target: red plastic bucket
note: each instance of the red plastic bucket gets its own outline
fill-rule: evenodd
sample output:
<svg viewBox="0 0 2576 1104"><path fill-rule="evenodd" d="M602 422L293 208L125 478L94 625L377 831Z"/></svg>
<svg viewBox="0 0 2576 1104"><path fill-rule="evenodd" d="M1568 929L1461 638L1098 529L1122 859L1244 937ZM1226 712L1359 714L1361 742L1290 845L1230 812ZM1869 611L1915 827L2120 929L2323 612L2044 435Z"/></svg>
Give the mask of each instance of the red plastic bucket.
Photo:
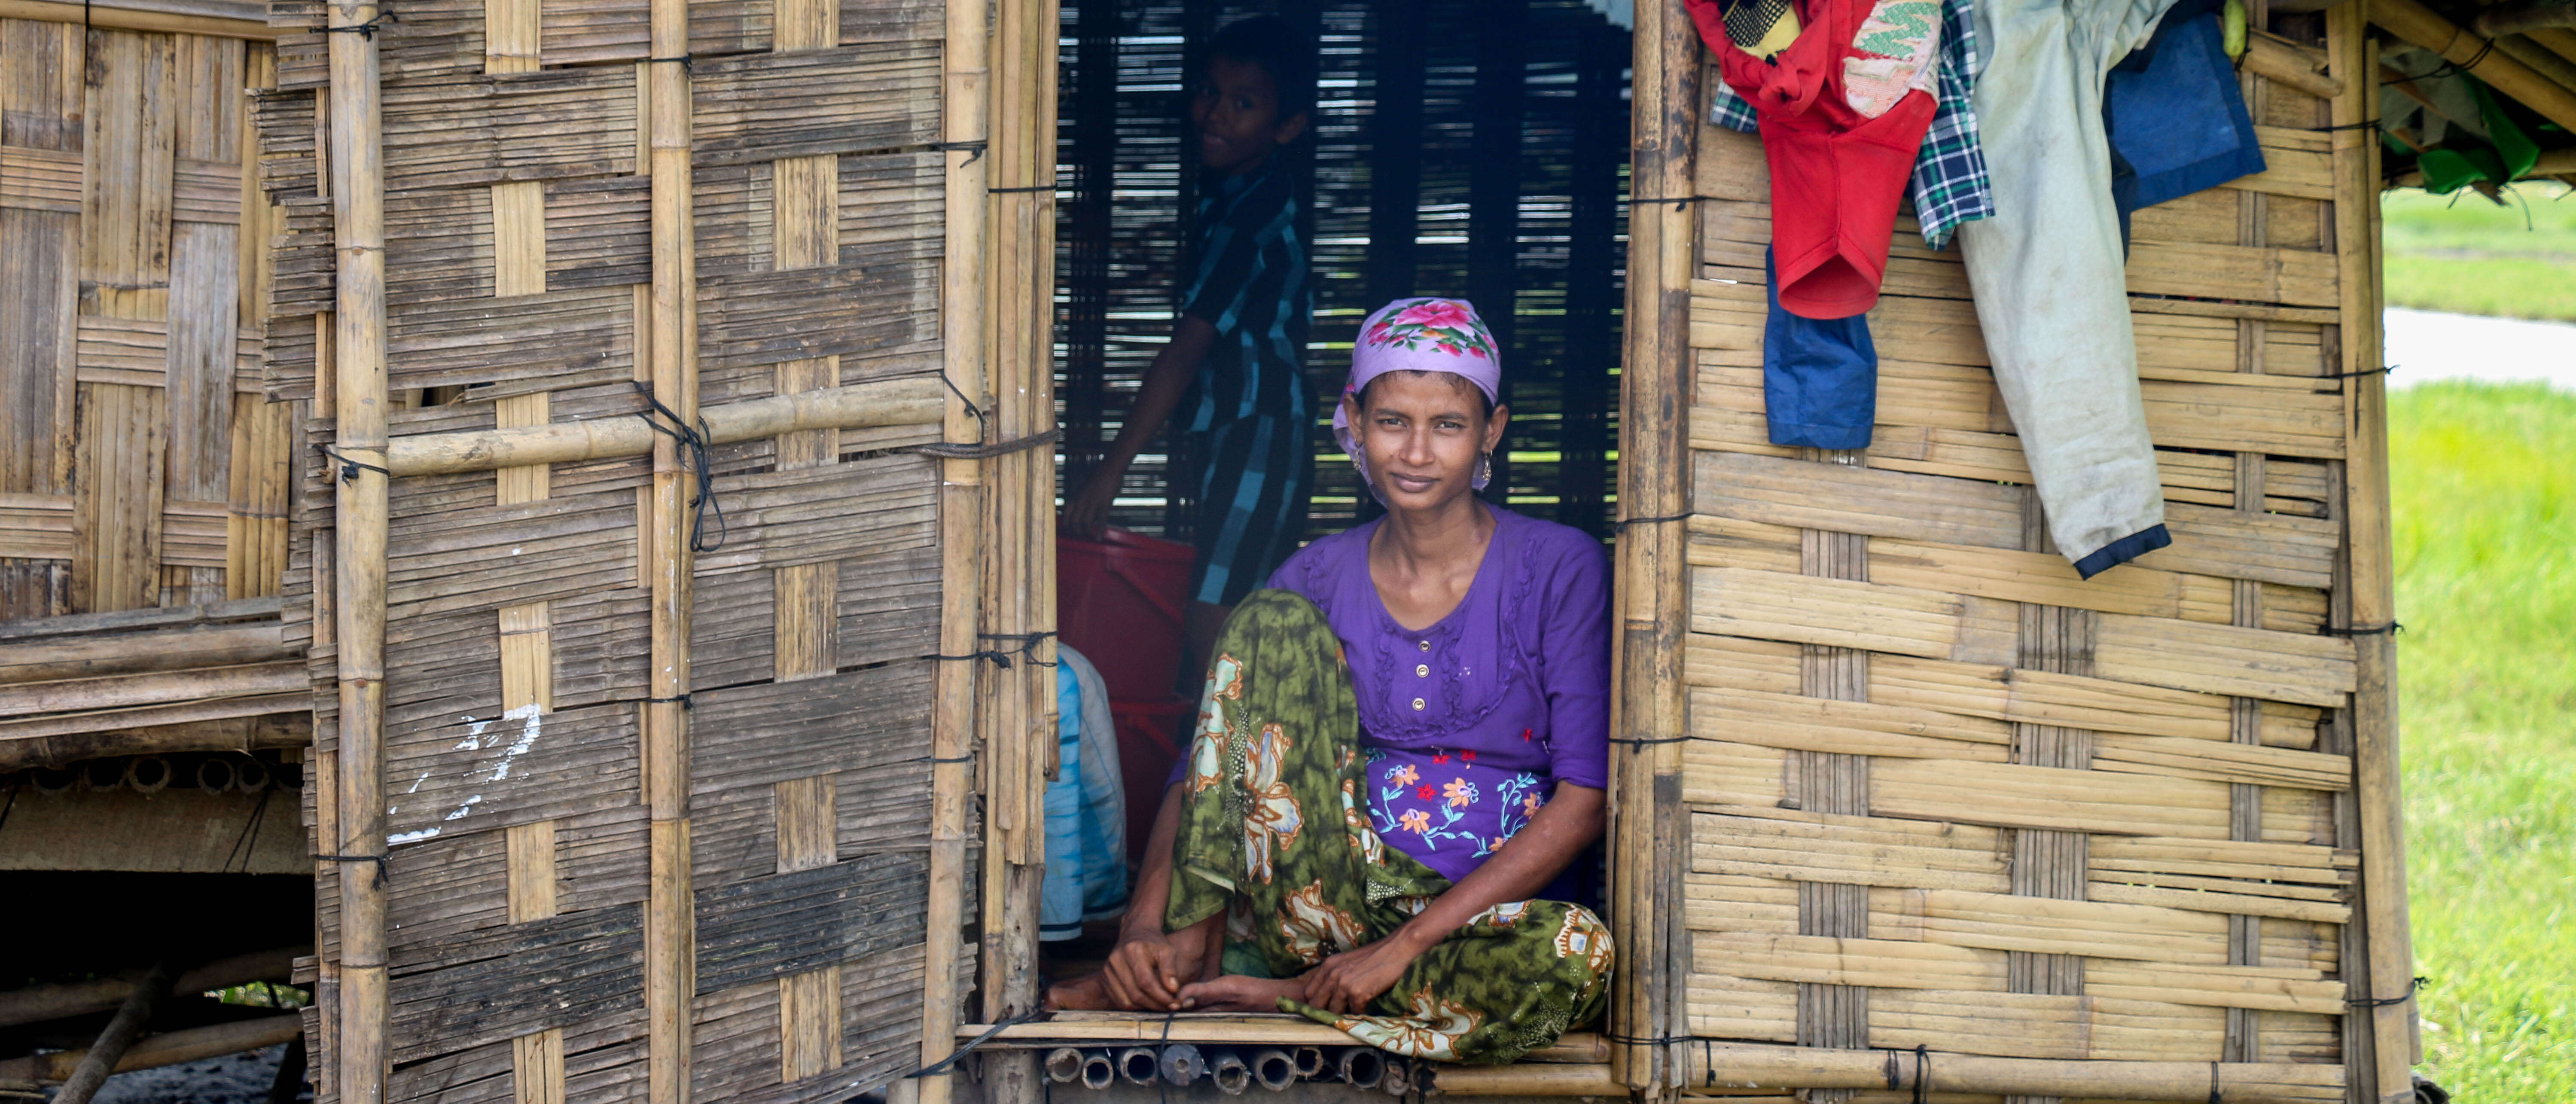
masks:
<svg viewBox="0 0 2576 1104"><path fill-rule="evenodd" d="M1127 841L1130 861L1140 860L1147 843L1173 766L1184 748L1184 730L1195 709L1194 704L1175 698L1153 701L1111 701L1120 753L1122 778L1126 797Z"/></svg>
<svg viewBox="0 0 2576 1104"><path fill-rule="evenodd" d="M1191 547L1112 527L1098 543L1062 537L1058 541L1057 623L1061 641L1077 650L1099 670L1112 701L1155 702L1172 696L1182 651L1187 589L1195 554Z"/></svg>

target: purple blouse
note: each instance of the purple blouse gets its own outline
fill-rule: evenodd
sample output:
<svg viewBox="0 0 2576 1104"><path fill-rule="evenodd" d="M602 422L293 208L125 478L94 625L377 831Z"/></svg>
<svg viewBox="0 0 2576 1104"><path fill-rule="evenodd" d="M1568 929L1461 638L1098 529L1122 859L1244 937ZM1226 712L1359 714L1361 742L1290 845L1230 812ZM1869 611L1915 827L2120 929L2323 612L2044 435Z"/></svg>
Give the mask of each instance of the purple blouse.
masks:
<svg viewBox="0 0 2576 1104"><path fill-rule="evenodd" d="M1367 809L1380 837L1455 883L1502 847L1549 800L1558 781L1606 789L1609 662L1607 565L1601 544L1577 529L1490 507L1497 527L1467 595L1446 618L1420 631L1405 630L1388 611L1370 578L1366 548L1379 520L1315 541L1282 564L1267 585L1305 596L1322 610L1345 647L1355 686L1368 781Z"/></svg>

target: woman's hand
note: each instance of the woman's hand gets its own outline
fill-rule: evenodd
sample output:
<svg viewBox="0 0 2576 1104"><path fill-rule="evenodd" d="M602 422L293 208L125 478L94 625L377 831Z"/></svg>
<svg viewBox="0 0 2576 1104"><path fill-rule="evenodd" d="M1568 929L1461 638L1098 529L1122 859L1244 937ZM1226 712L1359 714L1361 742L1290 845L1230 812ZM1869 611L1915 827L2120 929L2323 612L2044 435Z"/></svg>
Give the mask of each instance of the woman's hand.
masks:
<svg viewBox="0 0 2576 1104"><path fill-rule="evenodd" d="M1095 469L1074 496L1068 502L1059 524L1060 530L1066 534L1087 541L1097 541L1101 538L1108 524L1109 513L1117 493L1125 465L1103 464Z"/></svg>
<svg viewBox="0 0 2576 1104"><path fill-rule="evenodd" d="M1184 983L1199 974L1205 955L1202 927L1168 935L1157 930L1125 932L1103 966L1102 979L1118 1008L1148 1011L1174 1011L1182 1009Z"/></svg>
<svg viewBox="0 0 2576 1104"><path fill-rule="evenodd" d="M1304 1003L1337 1014L1363 1014L1372 1000L1391 989L1422 951L1412 945L1404 928L1386 938L1330 957L1302 977L1305 989Z"/></svg>
<svg viewBox="0 0 2576 1104"><path fill-rule="evenodd" d="M1278 1000L1282 997L1301 998L1304 987L1304 979L1277 980L1227 974L1186 986L1179 992L1183 1007L1193 1011L1214 1012L1279 1012Z"/></svg>

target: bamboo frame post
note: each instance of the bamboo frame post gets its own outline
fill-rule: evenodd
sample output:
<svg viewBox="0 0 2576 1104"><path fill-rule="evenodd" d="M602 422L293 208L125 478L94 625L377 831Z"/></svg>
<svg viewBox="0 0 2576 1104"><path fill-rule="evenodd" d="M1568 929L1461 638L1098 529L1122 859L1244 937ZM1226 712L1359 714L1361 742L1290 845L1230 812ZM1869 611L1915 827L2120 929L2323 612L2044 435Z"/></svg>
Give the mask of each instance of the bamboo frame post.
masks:
<svg viewBox="0 0 2576 1104"><path fill-rule="evenodd" d="M337 451L350 464L336 480L334 524L338 678L337 835L329 838L344 863L340 872L340 1028L334 1051L339 1099L347 1104L375 1104L383 1098L387 1069L389 1003L386 946L386 894L380 872L387 846L382 781L389 478L382 474L387 444L388 395L379 65L375 36L353 29L372 26L381 13L374 0L340 0L329 5L328 145L337 275L332 343Z"/></svg>
<svg viewBox="0 0 2576 1104"><path fill-rule="evenodd" d="M987 826L984 1012L996 1019L1035 1007L1039 996L1035 955L1038 899L1044 863L1043 790L1055 746L1052 668L1053 453L1024 449L996 459L992 471L990 550L983 599L985 632L1001 639L1029 638L1032 662L986 672ZM986 429L994 440L1022 439L1052 422L1052 185L1057 7L1051 0L999 7L992 42L991 156L988 350L995 394ZM986 1061L987 1093L1004 1104L1036 1100L1041 1085L1033 1055L1011 1051Z"/></svg>
<svg viewBox="0 0 2576 1104"><path fill-rule="evenodd" d="M2344 575L2349 598L2347 628L2393 626L2395 616L2389 511L2384 374L2360 374L2381 365L2377 143L2360 124L2377 117L2377 73L2367 41L2364 0L2351 0L2328 11L2329 63L2345 92L2331 102L2338 189L2334 223L2341 266L2340 340L2349 442L2343 471ZM2393 632L2363 632L2354 636L2356 668L2352 713L2354 792L2361 838L2362 930L2368 964L2366 986L2355 985L2354 996L2382 1001L2412 993L2413 964L2405 887ZM2371 1099L2396 1104L2411 1100L2415 1003L2410 1000L2361 1007L2372 1041L2370 1065L2353 1073Z"/></svg>
<svg viewBox="0 0 2576 1104"><path fill-rule="evenodd" d="M1632 203L1625 367L1622 374L1620 513L1628 518L1670 518L1688 511L1689 284L1697 257L1696 214L1688 203ZM1610 811L1613 923L1621 963L1610 1013L1613 1031L1651 1041L1612 1049L1613 1072L1618 1081L1656 1095L1673 1084L1652 1041L1679 1033L1669 1014L1673 942L1664 938L1679 902L1660 900L1667 872L1655 869L1655 856L1674 851L1664 836L1681 833L1678 743L1617 744ZM1613 731L1624 740L1664 740L1685 732L1682 670L1687 604L1684 526L1658 521L1623 530L1618 541L1615 604L1621 618L1615 656L1618 684ZM1696 34L1674 0L1638 4L1634 42L1632 197L1687 197L1692 189L1699 81Z"/></svg>
<svg viewBox="0 0 2576 1104"><path fill-rule="evenodd" d="M645 963L649 1100L654 1104L685 1104L690 1094L690 1033L695 984L689 809L690 721L684 703L691 683L689 646L694 560L689 529L690 461L675 439L663 434L654 443L648 539L651 631L648 701L642 706L643 785L650 821ZM647 87L652 262L649 378L654 395L686 427L698 419L696 297L694 260L688 5L685 0L652 0Z"/></svg>
<svg viewBox="0 0 2576 1104"><path fill-rule="evenodd" d="M942 300L942 372L954 392L944 397L943 437L954 442L981 438L979 418L963 396L985 396L986 179L991 163L980 146L988 137L986 61L989 7L976 0L949 0L945 13L942 139L947 145L944 185ZM920 1062L929 1067L952 1053L961 1012L959 968L969 889L966 878L972 752L976 730L978 663L941 662L934 676L933 775ZM940 649L942 655L971 655L982 598L985 460L941 460L940 523L942 566ZM918 1104L947 1104L952 1091L951 1073L916 1079Z"/></svg>

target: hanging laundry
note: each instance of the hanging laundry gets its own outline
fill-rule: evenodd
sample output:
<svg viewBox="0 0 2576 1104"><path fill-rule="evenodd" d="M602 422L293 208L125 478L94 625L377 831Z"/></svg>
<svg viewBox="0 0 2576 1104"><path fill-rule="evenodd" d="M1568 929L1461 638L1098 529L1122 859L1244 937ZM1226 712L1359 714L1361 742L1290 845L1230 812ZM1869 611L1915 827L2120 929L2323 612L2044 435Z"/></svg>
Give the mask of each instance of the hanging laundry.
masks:
<svg viewBox="0 0 2576 1104"><path fill-rule="evenodd" d="M1726 82L1757 111L1772 182L1773 244L1779 267L1778 294L1784 309L1809 318L1833 319L1862 314L1876 302L1897 209L1934 108L1941 0L1807 0L1795 41L1765 58L1736 45L1718 0L1687 0L1692 16L1717 56Z"/></svg>
<svg viewBox="0 0 2576 1104"><path fill-rule="evenodd" d="M2226 54L2218 0L2181 0L2163 17L2153 37L2111 70L2104 93L2104 121L2113 163L2112 195L2124 251L2129 240L2132 212L2265 170L2265 163L2236 74Z"/></svg>
<svg viewBox="0 0 2576 1104"><path fill-rule="evenodd" d="M1769 440L1773 445L1853 450L1867 448L1874 423L1876 353L1865 315L1826 321L1802 317L1781 308L1773 258L1766 250L1766 276L1771 276L1763 351L1765 406Z"/></svg>
<svg viewBox="0 0 2576 1104"><path fill-rule="evenodd" d="M2103 117L2104 83L2110 69L2145 41L2172 0L2116 0L2071 6L2060 0L1990 0L1984 12L1994 51L1973 92L2000 213L1960 228L1959 238L1989 358L2059 549L2085 578L2170 543L2156 459L2144 418Z"/></svg>
<svg viewBox="0 0 2576 1104"><path fill-rule="evenodd" d="M1908 189L1923 242L1935 250L1946 248L1957 225L1994 214L1989 172L1980 143L1976 114L1971 99L1979 61L1973 0L1943 0L1940 50L1936 70L1934 116L1917 153ZM1711 122L1744 133L1758 133L1759 117L1750 104L1721 81L1714 90Z"/></svg>

